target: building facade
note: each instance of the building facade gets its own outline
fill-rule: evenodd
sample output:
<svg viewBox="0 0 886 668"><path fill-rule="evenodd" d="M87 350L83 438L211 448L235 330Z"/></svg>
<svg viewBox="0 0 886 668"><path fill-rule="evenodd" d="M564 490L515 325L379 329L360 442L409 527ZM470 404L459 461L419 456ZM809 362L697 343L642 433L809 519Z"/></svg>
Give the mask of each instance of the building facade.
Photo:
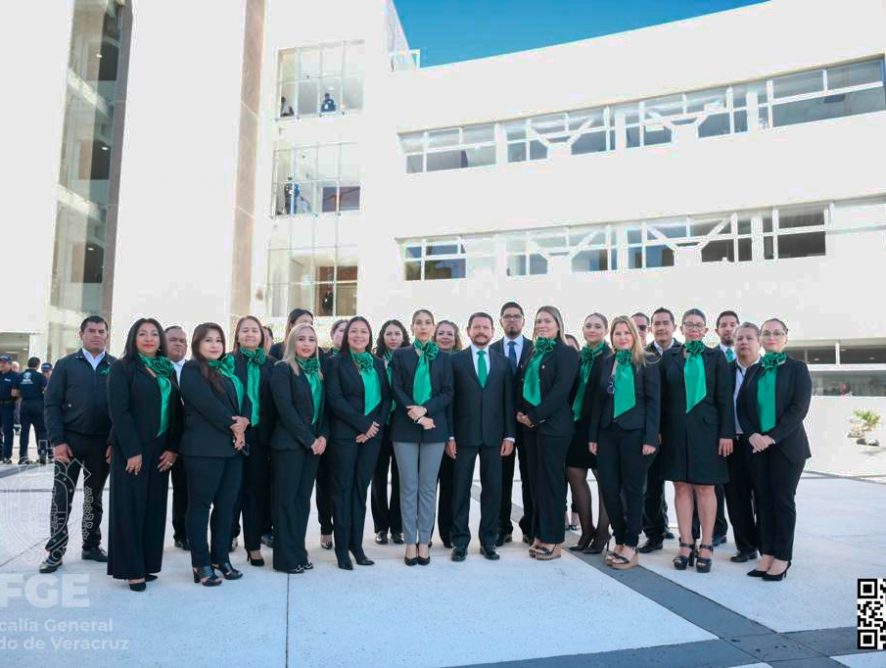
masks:
<svg viewBox="0 0 886 668"><path fill-rule="evenodd" d="M616 313L699 306L712 316L727 307L756 322L776 313L790 324L793 352L813 365L818 394L886 395L886 317L873 292L886 276L886 171L879 165L886 143L886 10L880 0L781 0L640 30L508 55L423 69L406 39L393 4L384 0L331 0L304 11L302 3L262 0L217 3L210 22L200 4L157 0L68 0L70 14L53 28L72 48L40 59L41 81L58 82L38 94L39 110L3 125L21 156L23 188L13 212L15 249L33 249L21 266L33 269L0 317L4 340L52 357L77 344L71 331L84 313L100 309L111 319L117 346L129 322L145 312L189 327L209 319L225 324L250 311L271 322L280 336L289 309L309 307L325 329L337 318L362 313L377 323L424 306L456 322L515 298L529 311L547 302L559 305L574 332L587 312ZM47 126L36 150L20 127ZM79 20L87 10L103 19Z"/></svg>

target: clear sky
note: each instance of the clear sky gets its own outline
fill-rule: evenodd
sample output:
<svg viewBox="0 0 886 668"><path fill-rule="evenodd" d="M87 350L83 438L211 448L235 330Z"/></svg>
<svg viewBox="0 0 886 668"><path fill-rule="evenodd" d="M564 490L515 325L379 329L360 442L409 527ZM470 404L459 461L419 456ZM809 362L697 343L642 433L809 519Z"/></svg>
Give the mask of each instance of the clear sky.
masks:
<svg viewBox="0 0 886 668"><path fill-rule="evenodd" d="M759 3L766 0L394 0L410 46L421 50L421 62L423 67L547 46L644 27Z"/></svg>

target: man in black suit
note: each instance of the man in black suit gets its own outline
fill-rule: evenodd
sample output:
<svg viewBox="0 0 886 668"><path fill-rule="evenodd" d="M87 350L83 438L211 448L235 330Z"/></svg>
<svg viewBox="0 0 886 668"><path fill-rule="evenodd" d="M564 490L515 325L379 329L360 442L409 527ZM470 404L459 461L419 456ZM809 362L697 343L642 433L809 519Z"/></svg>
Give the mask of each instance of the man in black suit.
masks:
<svg viewBox="0 0 886 668"><path fill-rule="evenodd" d="M513 477L518 453L519 453L519 467L522 484L523 515L518 523L523 534L523 541L528 544L531 529L533 510L529 487L528 460L520 438L515 443L515 450L502 459L502 494L499 536L496 543L499 547L512 540L513 526L511 520ZM525 319L522 307L515 302L507 302L500 309L500 323L504 331L504 337L490 345L491 350L503 355L508 361L514 386L514 397L518 396L518 369L532 356L533 342L522 334Z"/></svg>
<svg viewBox="0 0 886 668"><path fill-rule="evenodd" d="M494 330L494 321L488 313L479 312L470 316L467 333L472 343L469 348L452 355L454 398L450 406L450 434L445 453L454 460L453 486L452 561L464 561L470 539L469 514L473 476L476 459L480 457L481 494L480 551L488 560L497 560L496 543L498 538L502 481L502 458L513 453L516 429L514 402L514 385L507 359L489 346Z"/></svg>
<svg viewBox="0 0 886 668"><path fill-rule="evenodd" d="M668 508L664 493L664 480L661 476L661 457L656 457L650 465L647 475L643 517L643 530L647 540L637 550L644 554L662 549L664 538L673 539L673 535L668 529ZM675 317L669 309L661 307L652 312L652 321L653 341L645 349L656 358L660 358L665 351L673 347L679 347L683 345L673 337L676 329Z"/></svg>
<svg viewBox="0 0 886 668"><path fill-rule="evenodd" d="M187 535L187 525L186 518L188 502L187 495L187 480L183 457L178 457L172 467L170 475L173 489L172 520L174 545L183 550L190 551L190 545ZM180 385L182 367L185 363L188 350L188 335L180 325L173 325L164 329L167 341L167 355L173 365L177 380Z"/></svg>

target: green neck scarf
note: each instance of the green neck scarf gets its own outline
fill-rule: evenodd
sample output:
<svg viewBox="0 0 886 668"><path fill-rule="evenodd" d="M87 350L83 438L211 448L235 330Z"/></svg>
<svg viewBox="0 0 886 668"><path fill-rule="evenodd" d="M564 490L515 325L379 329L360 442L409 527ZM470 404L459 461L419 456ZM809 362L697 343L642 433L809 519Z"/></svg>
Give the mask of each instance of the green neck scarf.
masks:
<svg viewBox="0 0 886 668"><path fill-rule="evenodd" d="M373 356L370 352L357 353L351 352L351 356L358 369L363 384L364 392L364 415L368 415L381 403L381 389L379 379L375 369Z"/></svg>
<svg viewBox="0 0 886 668"><path fill-rule="evenodd" d="M305 359L295 357L300 368L304 373L311 390L313 409L312 425L315 425L318 421L321 409L323 394L323 388L322 381L319 374L320 368L320 363L316 356Z"/></svg>
<svg viewBox="0 0 886 668"><path fill-rule="evenodd" d="M580 359L581 365L579 379L579 384L574 401L572 406L574 421L578 421L581 417L581 415L589 377L596 359L604 351L606 344L602 341L593 347L587 344L580 350Z"/></svg>
<svg viewBox="0 0 886 668"><path fill-rule="evenodd" d="M139 357L146 368L151 370L155 374L160 393L160 411L158 436L166 432L169 426L170 412L170 398L172 394L172 383L171 378L174 373L174 367L171 361L166 357L160 356L152 357L148 357L139 353Z"/></svg>
<svg viewBox="0 0 886 668"><path fill-rule="evenodd" d="M259 424L260 416L260 390L261 366L267 362L267 355L261 347L254 350L240 349L240 351L246 360L247 380L246 389L246 393L250 401L252 412L250 420L251 426L255 427Z"/></svg>
<svg viewBox="0 0 886 668"><path fill-rule="evenodd" d="M705 347L702 341L688 341L683 347L687 355L684 366L684 378L686 401L686 413L690 413L691 409L706 397L706 382L703 355Z"/></svg>
<svg viewBox="0 0 886 668"><path fill-rule="evenodd" d="M422 405L432 397L432 388L430 376L430 364L438 355L439 349L436 343L430 340L425 343L415 340L414 346L419 355L419 359L414 378L413 387L413 399L417 405Z"/></svg>
<svg viewBox="0 0 886 668"><path fill-rule="evenodd" d="M776 426L776 383L778 367L783 364L787 357L786 353L767 352L764 356L762 362L762 374L759 379L757 387L757 403L760 421L760 427L764 434Z"/></svg>
<svg viewBox="0 0 886 668"><path fill-rule="evenodd" d="M235 390L238 404L238 411L242 409L244 393L244 389L239 377L236 376L235 369L235 362L233 356L226 354L217 360L209 360L208 364L211 368L215 369L223 376L231 380Z"/></svg>
<svg viewBox="0 0 886 668"><path fill-rule="evenodd" d="M386 363L386 373L389 386L392 387L392 366L391 364L393 356L391 350L386 350L383 355L383 357ZM396 404L392 397L391 402L391 406L389 416L395 411Z"/></svg>
<svg viewBox="0 0 886 668"><path fill-rule="evenodd" d="M616 367L614 373L614 397L613 420L632 408L636 405L635 384L633 365L633 357L630 350L623 349L616 352Z"/></svg>
<svg viewBox="0 0 886 668"><path fill-rule="evenodd" d="M332 347L331 347L329 351L329 355L330 357L334 357L338 355L340 351L340 349L334 346Z"/></svg>
<svg viewBox="0 0 886 668"><path fill-rule="evenodd" d="M524 400L536 407L541 401L541 396L539 372L543 358L556 346L556 340L540 337L535 340L533 355L528 364L525 373L522 393Z"/></svg>

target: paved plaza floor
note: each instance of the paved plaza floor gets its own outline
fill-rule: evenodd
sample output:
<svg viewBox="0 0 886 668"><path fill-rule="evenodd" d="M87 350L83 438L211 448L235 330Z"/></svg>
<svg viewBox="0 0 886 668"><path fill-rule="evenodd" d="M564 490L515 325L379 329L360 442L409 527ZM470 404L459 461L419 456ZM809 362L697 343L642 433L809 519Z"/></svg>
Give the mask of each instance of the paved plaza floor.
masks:
<svg viewBox="0 0 886 668"><path fill-rule="evenodd" d="M505 546L497 563L482 559L475 541L465 563L452 563L436 536L429 567L405 567L402 546L376 546L367 517L367 553L377 564L348 572L337 569L333 553L320 550L318 525L312 520L307 538L315 570L296 576L248 566L242 547L231 558L244 572L244 578L210 590L192 584L188 554L174 547L169 529L163 570L142 594L105 575L105 565L79 559L80 489L71 523L73 540L63 567L54 575L36 575L47 536L52 474L49 467L6 467L0 471L0 663L6 666L201 666L375 666L593 666L886 666L886 652L862 653L856 649L856 578L886 577L886 484L882 478L850 478L807 472L798 488L798 521L794 564L785 582L768 583L745 576L751 565L731 563L732 541L717 550L712 573L678 572L671 565L677 541L666 541L664 550L641 558L641 568L621 573L605 567L599 556L567 554L551 563L529 559L516 529L514 543ZM479 504L474 500L471 519L475 536L479 518ZM514 501L519 504L520 488L515 484Z"/></svg>

